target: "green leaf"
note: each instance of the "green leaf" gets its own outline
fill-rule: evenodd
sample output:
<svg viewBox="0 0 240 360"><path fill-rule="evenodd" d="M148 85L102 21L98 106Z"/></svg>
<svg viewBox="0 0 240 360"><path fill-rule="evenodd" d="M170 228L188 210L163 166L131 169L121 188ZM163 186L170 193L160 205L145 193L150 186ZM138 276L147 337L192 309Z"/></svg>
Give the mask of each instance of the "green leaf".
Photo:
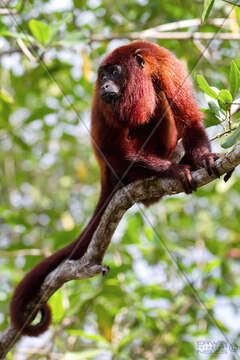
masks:
<svg viewBox="0 0 240 360"><path fill-rule="evenodd" d="M72 13L68 13L63 19L52 24L50 30L50 39L51 41L55 40L57 36L61 26L70 22L72 18Z"/></svg>
<svg viewBox="0 0 240 360"><path fill-rule="evenodd" d="M139 235L139 230L142 226L143 225L141 216L137 213L134 215L129 217L128 223L127 226L126 231L122 239L122 240L124 244L128 244L135 243L136 244L140 242Z"/></svg>
<svg viewBox="0 0 240 360"><path fill-rule="evenodd" d="M15 143L24 150L27 151L31 151L31 147L27 144L18 136L12 133L11 132L11 136Z"/></svg>
<svg viewBox="0 0 240 360"><path fill-rule="evenodd" d="M33 37L30 35L22 33L15 33L7 31L2 31L0 34L5 37L9 37L14 38L21 39L27 42L34 43L36 42L34 37Z"/></svg>
<svg viewBox="0 0 240 360"><path fill-rule="evenodd" d="M147 238L149 241L153 241L154 236L154 232L151 226L145 226L144 229L145 234Z"/></svg>
<svg viewBox="0 0 240 360"><path fill-rule="evenodd" d="M220 110L215 101L209 101L208 103L209 109L211 112L218 116L220 115Z"/></svg>
<svg viewBox="0 0 240 360"><path fill-rule="evenodd" d="M51 298L50 297L49 304L51 305L52 311L53 321L54 323L58 323L61 321L65 314L65 310L63 304L63 293L61 289L59 289L56 293L55 292Z"/></svg>
<svg viewBox="0 0 240 360"><path fill-rule="evenodd" d="M40 43L45 44L49 41L50 37L50 27L46 24L34 19L31 19L29 22L29 27L32 33L35 37Z"/></svg>
<svg viewBox="0 0 240 360"><path fill-rule="evenodd" d="M12 96L6 91L3 89L1 90L0 91L0 99L9 104L14 104L14 100Z"/></svg>
<svg viewBox="0 0 240 360"><path fill-rule="evenodd" d="M229 136L228 136L224 143L221 146L224 148L228 148L232 146L236 143L240 136L240 126Z"/></svg>
<svg viewBox="0 0 240 360"><path fill-rule="evenodd" d="M99 304L96 304L94 308L94 310L97 316L98 321L98 325L106 340L107 340L110 342L112 334L113 317L108 308L103 305Z"/></svg>
<svg viewBox="0 0 240 360"><path fill-rule="evenodd" d="M215 259L208 263L204 266L203 271L204 273L208 273L210 272L214 269L220 265L220 259L218 258L216 259Z"/></svg>
<svg viewBox="0 0 240 360"><path fill-rule="evenodd" d="M87 1L88 0L73 0L74 6L76 8L80 8L81 9L86 5Z"/></svg>
<svg viewBox="0 0 240 360"><path fill-rule="evenodd" d="M226 89L222 89L219 93L218 97L218 101L221 108L226 111L227 110L231 107L231 104L233 100L231 93Z"/></svg>
<svg viewBox="0 0 240 360"><path fill-rule="evenodd" d="M78 45L80 41L81 42L84 41L88 38L87 37L83 32L79 31L73 31L72 33L68 33L62 40L56 42L56 45L67 46L71 46Z"/></svg>
<svg viewBox="0 0 240 360"><path fill-rule="evenodd" d="M206 21L209 16L210 13L213 7L215 0L204 0L204 4L202 16L201 19L203 24Z"/></svg>
<svg viewBox="0 0 240 360"><path fill-rule="evenodd" d="M100 335L96 334L88 334L81 330L77 329L70 329L67 331L69 335L74 335L79 337L83 337L89 340L95 341L99 345L103 347L105 347L111 349L111 345L110 344L105 338Z"/></svg>
<svg viewBox="0 0 240 360"><path fill-rule="evenodd" d="M144 329L143 329L140 328L128 333L127 335L123 337L121 341L119 342L117 350L118 352L126 345L133 341L134 339L139 338L143 335L144 335Z"/></svg>
<svg viewBox="0 0 240 360"><path fill-rule="evenodd" d="M215 91L211 88L204 77L200 75L197 75L197 81L202 91L203 91L208 95L213 98L217 99L218 97L218 96Z"/></svg>
<svg viewBox="0 0 240 360"><path fill-rule="evenodd" d="M220 120L219 119L214 112L209 109L204 109L203 112L204 112L206 116L204 118L204 123L205 127L209 127L213 126L218 125L220 124Z"/></svg>
<svg viewBox="0 0 240 360"><path fill-rule="evenodd" d="M230 91L232 95L232 96L234 100L237 94L240 86L240 72L237 65L235 61L232 61L231 66L229 77L230 87Z"/></svg>

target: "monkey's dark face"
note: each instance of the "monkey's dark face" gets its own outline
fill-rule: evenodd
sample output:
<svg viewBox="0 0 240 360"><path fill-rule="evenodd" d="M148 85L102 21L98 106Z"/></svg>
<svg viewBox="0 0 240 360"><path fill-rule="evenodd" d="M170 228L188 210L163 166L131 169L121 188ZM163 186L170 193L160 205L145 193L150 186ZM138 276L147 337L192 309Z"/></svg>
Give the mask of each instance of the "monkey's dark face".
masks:
<svg viewBox="0 0 240 360"><path fill-rule="evenodd" d="M122 67L119 65L108 65L103 67L99 69L100 89L100 95L105 104L114 104L119 97L120 97L122 84L123 74Z"/></svg>
<svg viewBox="0 0 240 360"><path fill-rule="evenodd" d="M98 76L100 81L100 95L103 101L107 104L115 104L116 100L118 100L123 92L125 86L126 80L129 76L128 72L122 65L116 64L108 64L100 67ZM145 64L145 60L137 50L132 56L133 63L136 62L139 68L144 68Z"/></svg>
<svg viewBox="0 0 240 360"><path fill-rule="evenodd" d="M153 86L151 65L152 61L151 55L147 50L136 47L132 48L128 46L124 46L117 49L104 59L99 69L97 84L97 94L104 103L101 108L106 118L110 119L109 113L114 121L114 125L116 121L120 124L125 126L134 126L146 123L150 120L155 111L157 98L154 86ZM105 108L104 104L109 104Z"/></svg>

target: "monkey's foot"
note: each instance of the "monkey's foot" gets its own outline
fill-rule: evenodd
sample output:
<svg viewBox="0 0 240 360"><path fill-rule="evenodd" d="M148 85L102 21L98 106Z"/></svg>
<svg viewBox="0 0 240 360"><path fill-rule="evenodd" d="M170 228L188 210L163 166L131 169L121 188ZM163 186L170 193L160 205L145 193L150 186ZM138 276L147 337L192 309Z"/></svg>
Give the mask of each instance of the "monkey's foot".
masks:
<svg viewBox="0 0 240 360"><path fill-rule="evenodd" d="M174 178L178 179L182 184L185 193L188 194L192 193L192 192L197 190L197 185L195 181L193 179L191 174L190 167L189 165L181 164L172 164L167 173Z"/></svg>
<svg viewBox="0 0 240 360"><path fill-rule="evenodd" d="M102 265L102 274L104 278L109 272L110 270L110 267L106 265Z"/></svg>
<svg viewBox="0 0 240 360"><path fill-rule="evenodd" d="M210 153L203 155L201 158L201 167L204 167L210 176L213 174L219 178L220 176L220 175L216 167L215 162L217 159L221 158L222 154L214 153ZM224 181L227 182L231 176L234 170L230 171L224 176Z"/></svg>
<svg viewBox="0 0 240 360"><path fill-rule="evenodd" d="M221 154L213 153L208 153L206 154L201 156L200 163L201 167L204 167L208 173L209 176L213 175L213 174L219 178L220 176L220 175L216 167L215 162L218 159L222 156Z"/></svg>

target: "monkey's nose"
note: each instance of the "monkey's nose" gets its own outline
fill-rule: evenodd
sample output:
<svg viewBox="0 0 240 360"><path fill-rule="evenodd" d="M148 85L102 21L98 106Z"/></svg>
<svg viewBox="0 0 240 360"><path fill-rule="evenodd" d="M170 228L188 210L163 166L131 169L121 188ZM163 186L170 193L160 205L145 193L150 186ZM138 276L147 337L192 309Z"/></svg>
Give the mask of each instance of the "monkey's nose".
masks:
<svg viewBox="0 0 240 360"><path fill-rule="evenodd" d="M113 82L112 81L108 81L104 83L101 88L102 91L108 93L112 93L117 94L119 90L117 85Z"/></svg>
<svg viewBox="0 0 240 360"><path fill-rule="evenodd" d="M106 81L101 87L100 91L100 95L102 99L105 103L111 103L115 100L119 93L119 89L117 85L114 82L110 81Z"/></svg>
<svg viewBox="0 0 240 360"><path fill-rule="evenodd" d="M111 84L108 83L104 84L102 88L106 91L107 90L109 89L110 85Z"/></svg>

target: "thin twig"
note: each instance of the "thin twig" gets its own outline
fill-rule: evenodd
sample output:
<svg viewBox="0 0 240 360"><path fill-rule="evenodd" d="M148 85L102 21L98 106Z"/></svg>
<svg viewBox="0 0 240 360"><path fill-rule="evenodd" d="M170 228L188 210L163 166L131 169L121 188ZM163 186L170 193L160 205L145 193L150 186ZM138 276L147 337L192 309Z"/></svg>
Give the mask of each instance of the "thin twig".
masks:
<svg viewBox="0 0 240 360"><path fill-rule="evenodd" d="M51 252L48 250L50 249L26 249L22 250L8 251L0 250L0 257L3 258L21 256L47 256L51 255Z"/></svg>
<svg viewBox="0 0 240 360"><path fill-rule="evenodd" d="M92 35L90 41L103 41L117 39L129 39L134 40L139 39L143 40L152 39L175 40L185 40L189 39L192 40L196 39L203 40L213 40L213 36L215 40L240 40L240 34L236 34L228 32L224 33L220 33L216 34L211 32L202 33L204 32L165 32L149 31L149 33L137 32L128 33L122 34L118 34L104 35L100 34Z"/></svg>
<svg viewBox="0 0 240 360"><path fill-rule="evenodd" d="M222 124L221 125L223 126L224 130L225 131L219 134L218 134L210 139L210 141L212 141L222 137L223 136L228 134L232 132L233 131L232 127L232 123L231 120L233 115L239 111L240 105L240 99L238 98L237 98L234 103L225 102L227 103L225 104L230 104L232 105L229 111L230 122L228 118L229 129L225 129L227 128Z"/></svg>
<svg viewBox="0 0 240 360"><path fill-rule="evenodd" d="M11 55L15 53L19 53L23 52L19 49L8 49L10 50L5 50L1 52L0 53L0 57L8 55Z"/></svg>
<svg viewBox="0 0 240 360"><path fill-rule="evenodd" d="M198 27L202 25L202 22L200 18L198 18L194 19L182 20L165 24L160 25L143 31L145 34L149 31L156 31L160 32L171 31L178 29L194 27ZM205 23L207 24L217 26L217 27L222 26L226 27L229 26L234 23L234 19L216 18L214 19L210 19Z"/></svg>
<svg viewBox="0 0 240 360"><path fill-rule="evenodd" d="M231 106L227 113L228 117L228 122L229 130L232 131L232 117Z"/></svg>
<svg viewBox="0 0 240 360"><path fill-rule="evenodd" d="M213 60L211 55L208 49L206 49L206 48L199 39L194 39L193 42L203 56L210 64L213 64Z"/></svg>
<svg viewBox="0 0 240 360"><path fill-rule="evenodd" d="M14 9L0 8L0 15L15 15L19 12L18 11Z"/></svg>
<svg viewBox="0 0 240 360"><path fill-rule="evenodd" d="M240 2L238 3L233 2L229 0L221 0L231 5L240 7Z"/></svg>
<svg viewBox="0 0 240 360"><path fill-rule="evenodd" d="M22 39L17 39L17 43L20 48L25 55L29 60L31 62L37 62L37 60L32 54L28 48L24 43Z"/></svg>
<svg viewBox="0 0 240 360"><path fill-rule="evenodd" d="M48 352L48 351L36 348L29 349L25 348L27 349L21 349L17 352L20 352L18 353L24 356L24 359L26 355L34 355L45 356L49 356L49 358L58 360L64 358L64 354L59 352Z"/></svg>
<svg viewBox="0 0 240 360"><path fill-rule="evenodd" d="M230 130L227 130L219 134L218 134L210 139L212 141L222 137L223 136L232 132L232 129L228 129Z"/></svg>
<svg viewBox="0 0 240 360"><path fill-rule="evenodd" d="M230 105L232 105L231 108L231 116L238 112L239 112L240 108L240 98L236 98L232 104Z"/></svg>

